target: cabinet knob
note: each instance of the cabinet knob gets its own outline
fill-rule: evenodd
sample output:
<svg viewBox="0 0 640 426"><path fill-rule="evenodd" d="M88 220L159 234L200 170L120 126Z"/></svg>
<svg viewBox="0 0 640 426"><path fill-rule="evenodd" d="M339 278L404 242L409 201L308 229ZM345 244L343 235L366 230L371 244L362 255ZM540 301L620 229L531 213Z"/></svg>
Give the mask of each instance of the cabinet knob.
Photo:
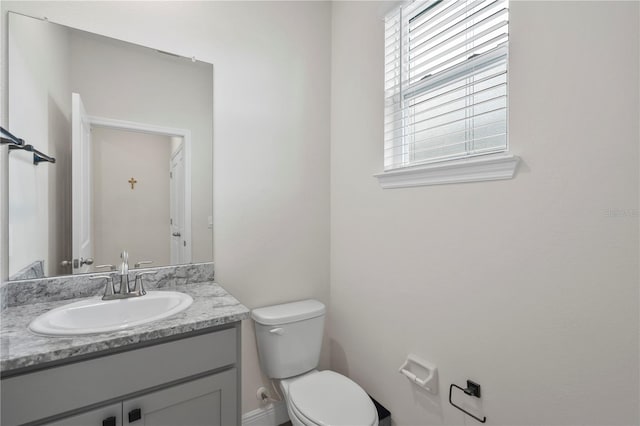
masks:
<svg viewBox="0 0 640 426"><path fill-rule="evenodd" d="M141 419L141 409L139 408L132 410L128 413L128 419L129 423L131 423Z"/></svg>
<svg viewBox="0 0 640 426"><path fill-rule="evenodd" d="M103 426L116 426L116 418L114 415L103 420L102 425Z"/></svg>

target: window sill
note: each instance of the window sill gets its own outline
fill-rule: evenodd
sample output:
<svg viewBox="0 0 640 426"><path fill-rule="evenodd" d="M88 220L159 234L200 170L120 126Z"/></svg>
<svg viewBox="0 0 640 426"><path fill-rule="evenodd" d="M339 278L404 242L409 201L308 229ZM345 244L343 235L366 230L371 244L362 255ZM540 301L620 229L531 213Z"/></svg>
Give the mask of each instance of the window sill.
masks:
<svg viewBox="0 0 640 426"><path fill-rule="evenodd" d="M446 184L509 179L514 177L520 158L509 154L501 153L464 159L391 170L374 175L383 189Z"/></svg>

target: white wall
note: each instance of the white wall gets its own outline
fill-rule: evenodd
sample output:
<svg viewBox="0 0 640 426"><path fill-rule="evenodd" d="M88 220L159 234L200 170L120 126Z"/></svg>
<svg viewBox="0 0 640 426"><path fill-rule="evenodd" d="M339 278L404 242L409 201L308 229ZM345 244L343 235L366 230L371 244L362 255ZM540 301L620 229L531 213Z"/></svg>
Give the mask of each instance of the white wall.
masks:
<svg viewBox="0 0 640 426"><path fill-rule="evenodd" d="M170 265L170 181L168 172L170 158L171 138L167 136L120 130L108 128L94 127L92 131L93 159L93 212L94 260L96 265L103 264L119 265L119 255L124 248L128 251L132 264L142 260L152 260L154 265ZM132 176L137 181L132 190L129 180Z"/></svg>
<svg viewBox="0 0 640 426"><path fill-rule="evenodd" d="M57 164L42 163L36 167L33 163L33 154L25 151L12 151L9 157L10 211L9 276L37 260L44 260L46 276L60 274L59 263L70 255L68 234L70 230L70 192L66 189L70 182L70 101L64 97L70 92L69 71L69 34L62 28L54 28L42 21L23 22L20 17L12 16L14 21L11 27L12 42L9 46L11 58L9 71L14 84L9 92L8 103L11 112L8 122L8 129L14 134L44 153L56 158Z"/></svg>
<svg viewBox="0 0 640 426"><path fill-rule="evenodd" d="M358 381L390 410L398 425L477 423L448 404L448 384L465 385L467 377L482 384L482 406L490 424L639 424L638 355L639 314L638 269L639 6L637 2L515 2L510 3L510 142L512 151L524 161L514 180L390 190L382 190L372 175L382 170L383 108L383 27L381 2L334 2L333 7L331 150L331 365ZM436 363L440 372L440 395L433 397L421 393L396 371L410 352Z"/></svg>
<svg viewBox="0 0 640 426"><path fill-rule="evenodd" d="M47 16L51 21L214 63L214 248L217 280L249 308L308 297L315 297L328 303L329 254L329 101L330 97L331 15L329 3L311 2L4 2L1 7L34 16ZM259 369L251 321L246 321L243 328L243 412L251 411L258 406L254 391L263 383ZM322 363L327 366L326 351Z"/></svg>

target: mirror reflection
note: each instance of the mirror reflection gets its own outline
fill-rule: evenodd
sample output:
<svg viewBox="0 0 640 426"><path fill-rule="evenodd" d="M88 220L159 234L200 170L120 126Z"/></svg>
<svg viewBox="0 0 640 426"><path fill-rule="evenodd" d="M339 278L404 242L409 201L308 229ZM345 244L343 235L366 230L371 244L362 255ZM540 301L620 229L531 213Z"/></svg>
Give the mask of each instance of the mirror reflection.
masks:
<svg viewBox="0 0 640 426"><path fill-rule="evenodd" d="M9 156L9 280L101 271L97 266L119 264L119 252L128 250L132 266L145 261L157 266L213 260L212 211L213 65L20 15L9 13L8 103L9 111L8 131L56 159L56 163L33 164L33 156L26 151L12 150Z"/></svg>

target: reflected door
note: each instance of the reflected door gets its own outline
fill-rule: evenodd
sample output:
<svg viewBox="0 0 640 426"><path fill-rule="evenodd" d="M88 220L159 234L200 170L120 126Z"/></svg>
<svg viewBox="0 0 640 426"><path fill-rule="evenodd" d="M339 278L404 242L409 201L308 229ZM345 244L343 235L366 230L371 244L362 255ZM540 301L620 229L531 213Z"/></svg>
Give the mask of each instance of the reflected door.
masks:
<svg viewBox="0 0 640 426"><path fill-rule="evenodd" d="M84 108L80 95L72 92L72 253L73 257L72 264L72 270L74 274L89 272L89 268L93 261L93 233L91 220L92 216L92 168L91 145L91 130L89 118Z"/></svg>
<svg viewBox="0 0 640 426"><path fill-rule="evenodd" d="M186 262L185 253L186 242L184 238L185 232L185 177L184 154L184 145L182 144L172 155L170 166L170 204L171 262L173 264L181 264Z"/></svg>

